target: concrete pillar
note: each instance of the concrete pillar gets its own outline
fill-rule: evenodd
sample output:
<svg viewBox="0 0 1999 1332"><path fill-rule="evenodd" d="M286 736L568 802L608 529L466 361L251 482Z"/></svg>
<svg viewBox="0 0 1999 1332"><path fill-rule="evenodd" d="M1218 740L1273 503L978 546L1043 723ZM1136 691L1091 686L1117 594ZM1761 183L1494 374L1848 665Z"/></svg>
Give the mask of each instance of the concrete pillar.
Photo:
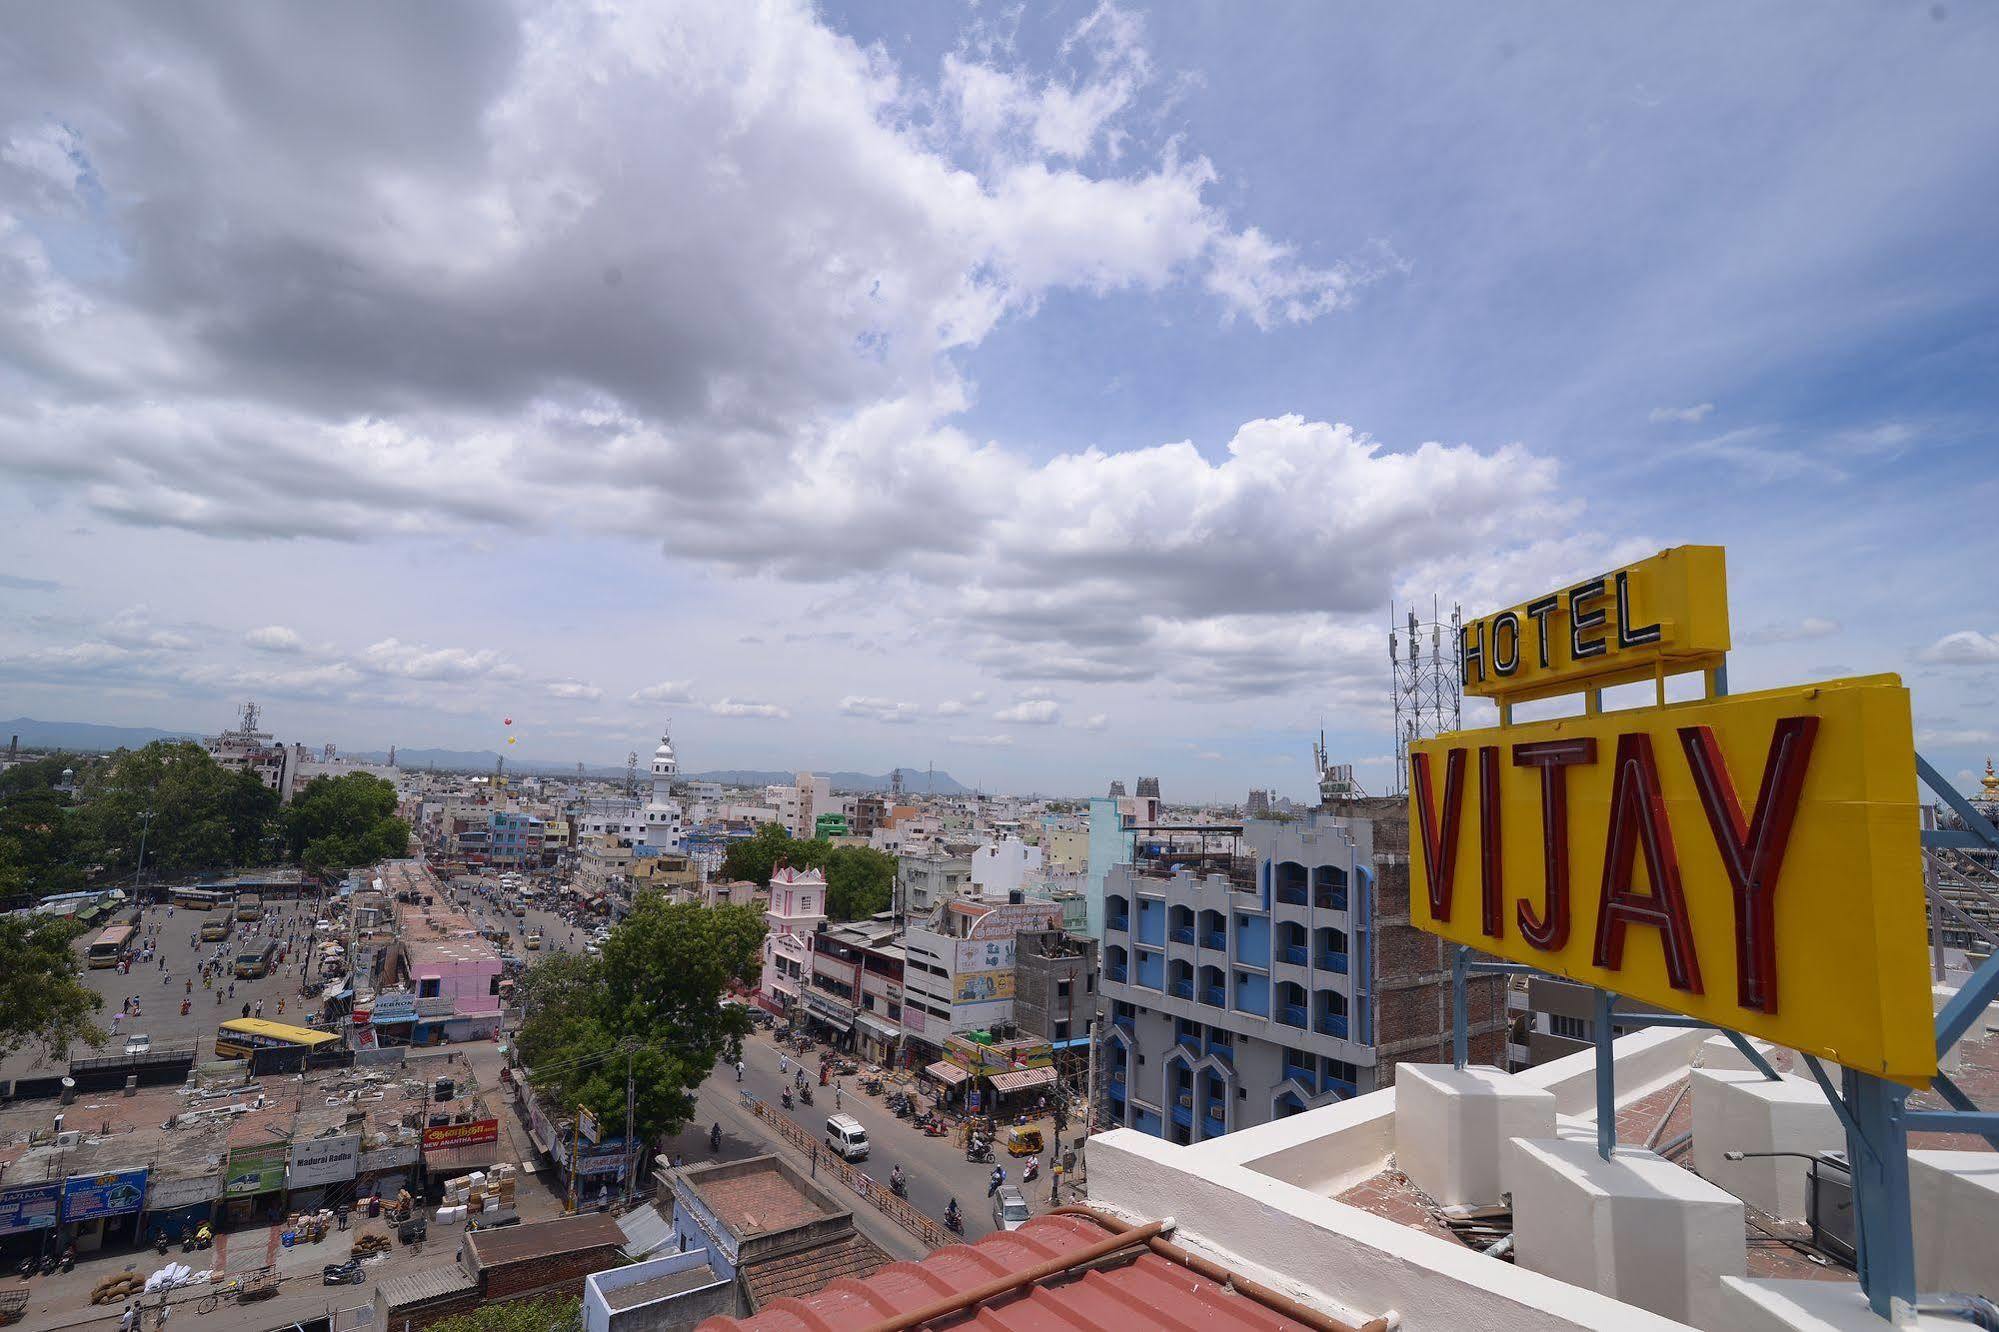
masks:
<svg viewBox="0 0 1999 1332"><path fill-rule="evenodd" d="M1795 1157L1753 1158L1735 1163L1725 1160L1725 1151L1815 1153L1846 1148L1844 1128L1814 1081L1788 1076L1772 1081L1755 1072L1700 1068L1691 1072L1693 1115L1693 1163L1698 1174L1774 1218L1790 1221L1806 1220L1809 1162Z"/></svg>
<svg viewBox="0 0 1999 1332"><path fill-rule="evenodd" d="M1914 1150L1909 1153L1911 1201L1919 1292L1974 1293L1999 1300L1999 1153L1983 1151Z"/></svg>
<svg viewBox="0 0 1999 1332"><path fill-rule="evenodd" d="M1715 1035L1702 1042L1696 1056L1698 1066L1711 1069L1749 1071L1754 1067L1727 1036ZM1772 1060L1781 1048L1769 1042L1753 1037L1746 1037L1747 1042L1768 1060Z"/></svg>
<svg viewBox="0 0 1999 1332"><path fill-rule="evenodd" d="M1555 1135L1556 1102L1552 1093L1530 1086L1492 1067L1470 1066L1461 1070L1438 1064L1402 1064L1396 1068L1396 1164L1416 1186L1441 1205L1498 1203L1504 1188L1502 1173L1511 1139L1519 1137L1547 1138Z"/></svg>
<svg viewBox="0 0 1999 1332"><path fill-rule="evenodd" d="M1511 1171L1516 1259L1520 1267L1589 1289L1700 1329L1732 1326L1722 1315L1721 1277L1745 1275L1744 1206L1738 1199L1648 1150L1620 1146L1606 1162L1592 1144L1565 1139L1516 1139Z"/></svg>

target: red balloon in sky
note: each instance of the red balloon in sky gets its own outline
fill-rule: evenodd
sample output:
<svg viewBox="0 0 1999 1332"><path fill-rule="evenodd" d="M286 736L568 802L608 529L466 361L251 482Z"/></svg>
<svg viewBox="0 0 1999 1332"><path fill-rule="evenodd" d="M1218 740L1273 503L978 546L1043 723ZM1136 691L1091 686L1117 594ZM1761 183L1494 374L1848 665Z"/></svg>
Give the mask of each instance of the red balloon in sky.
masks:
<svg viewBox="0 0 1999 1332"><path fill-rule="evenodd" d="M511 717L507 717L503 719L505 725L511 726L512 722Z"/></svg>

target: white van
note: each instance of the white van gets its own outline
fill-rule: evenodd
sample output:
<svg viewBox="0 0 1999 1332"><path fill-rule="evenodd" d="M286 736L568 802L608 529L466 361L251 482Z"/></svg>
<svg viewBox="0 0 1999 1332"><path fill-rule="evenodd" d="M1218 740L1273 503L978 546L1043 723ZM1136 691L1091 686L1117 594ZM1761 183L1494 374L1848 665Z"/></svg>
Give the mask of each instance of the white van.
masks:
<svg viewBox="0 0 1999 1332"><path fill-rule="evenodd" d="M826 1120L825 1130L828 1147L846 1161L857 1161L865 1159L869 1154L870 1146L866 1131L859 1121L850 1115L838 1114Z"/></svg>

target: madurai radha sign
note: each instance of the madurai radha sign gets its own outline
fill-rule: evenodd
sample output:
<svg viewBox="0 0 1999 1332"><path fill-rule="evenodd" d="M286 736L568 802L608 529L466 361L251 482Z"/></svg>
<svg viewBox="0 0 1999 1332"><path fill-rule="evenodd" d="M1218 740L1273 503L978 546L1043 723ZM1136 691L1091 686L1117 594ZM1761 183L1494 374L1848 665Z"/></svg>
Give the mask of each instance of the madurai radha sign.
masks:
<svg viewBox="0 0 1999 1332"><path fill-rule="evenodd" d="M1895 675L1879 675L1442 735L1410 746L1413 923L1458 943L1914 1086L1927 1085L1935 1072L1910 697ZM1466 692L1510 703L1720 666L1729 642L1721 550L1684 546L1466 625L1460 645Z"/></svg>

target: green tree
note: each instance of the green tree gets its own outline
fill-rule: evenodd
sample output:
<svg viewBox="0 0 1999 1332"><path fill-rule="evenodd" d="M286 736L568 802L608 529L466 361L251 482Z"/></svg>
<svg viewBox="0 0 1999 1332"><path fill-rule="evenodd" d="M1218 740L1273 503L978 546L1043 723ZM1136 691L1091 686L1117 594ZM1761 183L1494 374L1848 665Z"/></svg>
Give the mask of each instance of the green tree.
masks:
<svg viewBox="0 0 1999 1332"><path fill-rule="evenodd" d="M143 832L147 866L165 873L231 867L264 861L279 808L279 797L252 774L224 769L197 744L159 740L134 751L120 751L90 773L78 822L77 850L85 859L119 875L136 869Z"/></svg>
<svg viewBox="0 0 1999 1332"><path fill-rule="evenodd" d="M38 897L81 889L85 877L76 851L77 818L66 797L47 785L19 783L0 793L0 894L30 893Z"/></svg>
<svg viewBox="0 0 1999 1332"><path fill-rule="evenodd" d="M432 1332L560 1332L580 1325L580 1298L535 1298L520 1300L501 1300L483 1304L473 1310L429 1324Z"/></svg>
<svg viewBox="0 0 1999 1332"><path fill-rule="evenodd" d="M394 784L366 773L350 773L335 777L318 776L296 793L283 818L285 845L301 863L312 870L333 873L407 854L409 826L396 816L397 794Z"/></svg>
<svg viewBox="0 0 1999 1332"><path fill-rule="evenodd" d="M887 909L892 904L897 863L894 857L869 847L839 846L829 848L824 868L827 881L827 915L834 920L859 920Z"/></svg>
<svg viewBox="0 0 1999 1332"><path fill-rule="evenodd" d="M85 928L68 918L0 915L0 956L8 960L0 970L0 1060L29 1044L37 1045L50 1062L61 1061L71 1042L80 1039L99 1045L107 1035L92 1019L104 1001L80 979L80 960L72 943Z"/></svg>
<svg viewBox="0 0 1999 1332"><path fill-rule="evenodd" d="M608 1125L623 1124L628 1057L637 1088L635 1123L644 1142L678 1130L694 1116L695 1090L722 1057L736 1058L750 1024L745 1008L720 1002L730 980L750 980L759 962L764 929L760 915L749 908L674 904L651 892L641 894L630 915L610 933L599 959L549 959L532 966L523 981L525 1015L517 1043L534 1085L565 1110L582 1104Z"/></svg>

